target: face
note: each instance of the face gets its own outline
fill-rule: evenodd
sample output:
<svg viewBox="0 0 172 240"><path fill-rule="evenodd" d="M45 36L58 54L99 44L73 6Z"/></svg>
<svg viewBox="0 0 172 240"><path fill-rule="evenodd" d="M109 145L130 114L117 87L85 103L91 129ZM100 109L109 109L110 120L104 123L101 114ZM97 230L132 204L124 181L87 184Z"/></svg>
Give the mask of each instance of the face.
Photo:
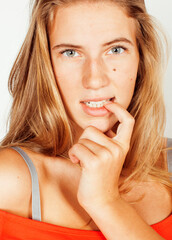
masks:
<svg viewBox="0 0 172 240"><path fill-rule="evenodd" d="M77 132L81 134L84 129L91 125L99 129L100 131L105 132L113 127L118 121L114 114L110 112L104 115L94 113L90 115L89 110L85 112L84 108L85 104L81 102L97 99L106 99L114 97L112 101L117 102L126 109L127 109L131 101L134 91L137 74L139 59L139 55L136 42L136 32L134 20L126 15L123 10L113 3L103 2L91 3L87 4L79 3L63 8L59 8L55 16L54 21L49 32L50 47L52 63L57 83L67 112L69 117L73 123Z"/></svg>

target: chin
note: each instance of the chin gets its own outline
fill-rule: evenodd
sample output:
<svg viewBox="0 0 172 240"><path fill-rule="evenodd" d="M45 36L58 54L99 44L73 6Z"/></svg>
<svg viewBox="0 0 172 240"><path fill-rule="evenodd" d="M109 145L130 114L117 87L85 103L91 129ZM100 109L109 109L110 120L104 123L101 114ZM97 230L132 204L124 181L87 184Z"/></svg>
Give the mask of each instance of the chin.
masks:
<svg viewBox="0 0 172 240"><path fill-rule="evenodd" d="M117 120L113 119L106 120L102 119L103 120L96 120L98 121L94 120L89 122L87 122L87 125L86 123L84 127L83 125L83 129L87 128L88 126L92 126L96 128L102 132L105 132L113 128L114 126L117 122Z"/></svg>

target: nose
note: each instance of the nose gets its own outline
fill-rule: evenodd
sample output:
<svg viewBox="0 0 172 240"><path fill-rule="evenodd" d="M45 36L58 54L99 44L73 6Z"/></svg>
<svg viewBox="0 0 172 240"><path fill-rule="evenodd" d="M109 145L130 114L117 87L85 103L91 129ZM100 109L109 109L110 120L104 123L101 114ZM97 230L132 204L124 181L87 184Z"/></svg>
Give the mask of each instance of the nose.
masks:
<svg viewBox="0 0 172 240"><path fill-rule="evenodd" d="M87 61L83 70L84 70L83 79L83 86L88 89L97 89L102 88L108 85L110 81L106 73L106 67L102 59L101 58L97 60L92 60Z"/></svg>

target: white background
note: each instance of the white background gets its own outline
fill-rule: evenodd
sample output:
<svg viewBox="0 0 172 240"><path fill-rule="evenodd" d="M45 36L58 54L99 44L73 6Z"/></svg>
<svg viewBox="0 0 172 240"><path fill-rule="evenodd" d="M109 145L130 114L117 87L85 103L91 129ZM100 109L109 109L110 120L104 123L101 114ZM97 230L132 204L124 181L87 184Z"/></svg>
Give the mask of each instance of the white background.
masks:
<svg viewBox="0 0 172 240"><path fill-rule="evenodd" d="M21 46L26 34L29 20L29 0L11 0L5 1L0 0L0 139L2 139L6 132L7 127L6 124L11 104L11 98L8 92L7 84L8 80L9 73L15 59ZM145 0L149 14L150 13L158 19L165 30L172 44L172 0ZM172 88L172 52L171 55L168 66L164 82L164 94L166 107L167 117L167 121L165 133L165 137L172 137L172 94L171 96Z"/></svg>

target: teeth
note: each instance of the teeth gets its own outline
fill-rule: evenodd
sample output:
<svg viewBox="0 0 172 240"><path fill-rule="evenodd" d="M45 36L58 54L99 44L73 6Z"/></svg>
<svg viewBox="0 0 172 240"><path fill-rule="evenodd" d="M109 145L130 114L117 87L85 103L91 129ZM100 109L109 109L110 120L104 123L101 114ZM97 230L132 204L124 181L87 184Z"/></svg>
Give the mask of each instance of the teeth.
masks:
<svg viewBox="0 0 172 240"><path fill-rule="evenodd" d="M94 108L98 108L103 107L104 103L110 101L110 99L106 100L104 100L96 102L90 102L92 101L88 102L83 102L88 106Z"/></svg>

